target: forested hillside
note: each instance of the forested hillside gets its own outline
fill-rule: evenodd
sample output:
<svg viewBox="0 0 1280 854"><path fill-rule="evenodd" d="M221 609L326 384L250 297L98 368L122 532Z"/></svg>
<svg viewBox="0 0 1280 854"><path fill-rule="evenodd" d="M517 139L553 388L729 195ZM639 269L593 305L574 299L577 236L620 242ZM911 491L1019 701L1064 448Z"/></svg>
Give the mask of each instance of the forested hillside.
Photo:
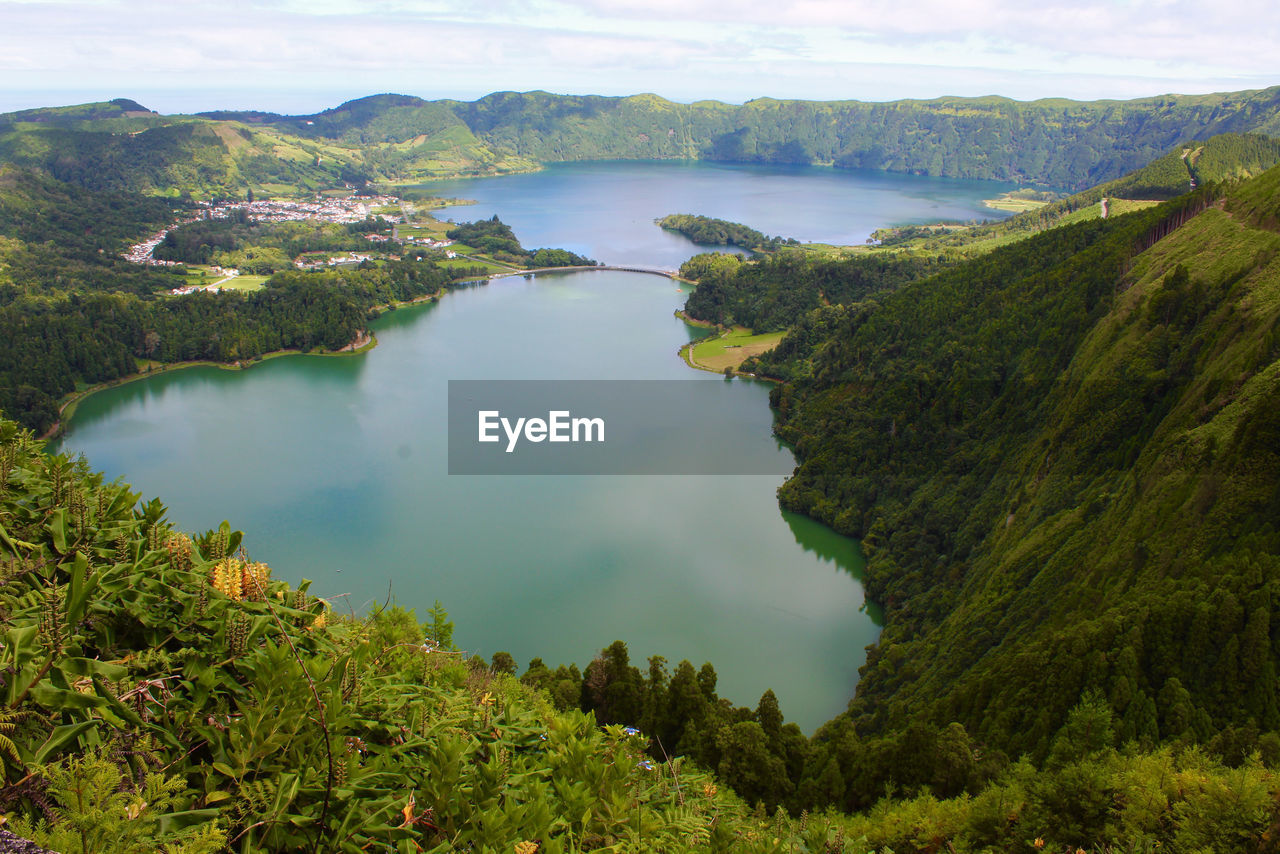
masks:
<svg viewBox="0 0 1280 854"><path fill-rule="evenodd" d="M807 313L824 306L846 305L992 251L996 248L1057 227L1088 221L1184 195L1196 186L1255 176L1280 163L1280 140L1258 135L1225 134L1177 148L1125 176L998 222L960 226L946 224L882 228L874 233L878 246L863 252L845 252L846 258L785 251L786 246L773 246L784 251L756 263L742 264L740 258L713 253L695 256L681 266L681 275L700 283L687 302L686 313L697 319L728 326L740 323L760 333L798 326L787 347L813 335L815 326L826 324L840 313L834 310L807 317ZM779 365L775 369L789 376L794 366Z"/></svg>
<svg viewBox="0 0 1280 854"><path fill-rule="evenodd" d="M739 106L706 101L680 105L649 94L620 98L551 95L547 93L495 93L472 103L444 102L482 140L495 149L540 162L617 158L696 158L736 162L813 163L955 177L1001 179L1083 189L1138 168L1179 143L1229 132L1280 133L1280 89L1207 96L1170 96L1125 102L1015 101L998 98L951 98L883 103L754 100Z"/></svg>
<svg viewBox="0 0 1280 854"><path fill-rule="evenodd" d="M757 332L779 331L801 322L809 312L828 304L857 303L875 292L892 289L938 271L950 263L945 259L920 255L882 253L847 259L816 258L805 253L786 250L753 263L744 263L739 256L711 252L695 256L681 266L681 275L699 283L687 300L685 311L694 318L727 326L744 325Z"/></svg>
<svg viewBox="0 0 1280 854"><path fill-rule="evenodd" d="M1280 728L1276 587L1280 573L1280 439L1275 422L1280 396L1280 235L1277 231L1280 168L1234 189L1208 188L1145 211L1051 230L891 293L815 312L755 369L793 379L774 392L782 436L795 445L802 465L780 492L781 502L861 539L868 555L867 592L887 608L884 635L870 656L849 714L827 726L818 740L898 738L912 727L957 723L989 749L1046 758L1071 708L1089 691L1114 715L1117 739L1142 742L1230 740L1248 747Z"/></svg>
<svg viewBox="0 0 1280 854"><path fill-rule="evenodd" d="M477 272L469 267L442 268L413 254L385 264L310 273L289 269L274 276L263 290L250 293L227 291L172 297L166 292L186 281L171 270L129 263L119 257L128 242L171 221L174 212L165 201L129 193L89 191L4 165L0 170L0 411L41 433L57 422L59 399L81 387L135 374L144 358L160 364L204 359L223 363L255 359L279 349L338 349L357 339L367 327L370 311L378 306L432 294Z"/></svg>
<svg viewBox="0 0 1280 854"><path fill-rule="evenodd" d="M436 120L447 108L418 109L405 118L396 108L379 102L377 110L356 111L370 126L351 129L338 120L286 123L283 130L249 122L186 116L166 116L121 109L114 103L0 114L0 160L84 187L197 198L243 198L251 190L260 197L308 195L318 190L363 185L372 180L415 179L533 169L533 162L498 156L477 139L455 118ZM405 138L382 129L405 121L413 121L416 129ZM334 134L325 138L313 125Z"/></svg>
<svg viewBox="0 0 1280 854"><path fill-rule="evenodd" d="M681 105L653 95L614 97L502 92L471 102L425 100L403 95L376 95L303 117L249 111L218 111L195 116L156 116L127 101L0 114L0 159L88 186L154 193L188 192L199 197L304 191L363 182L410 183L440 176L493 174L537 168L540 163L603 159L702 159L719 161L830 165L951 177L997 179L1080 191L1125 174L1178 147L1224 133L1280 134L1280 88L1202 96L1167 96L1130 101L1015 101L999 98L950 98L882 103L754 100L738 106L709 101ZM1198 165L1193 155L1190 166L1213 172L1211 158Z"/></svg>

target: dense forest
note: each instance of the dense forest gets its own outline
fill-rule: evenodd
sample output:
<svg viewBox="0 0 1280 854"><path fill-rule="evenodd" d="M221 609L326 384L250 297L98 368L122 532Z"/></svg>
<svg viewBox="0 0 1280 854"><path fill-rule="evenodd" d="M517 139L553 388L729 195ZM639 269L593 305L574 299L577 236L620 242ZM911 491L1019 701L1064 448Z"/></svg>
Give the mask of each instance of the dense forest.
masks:
<svg viewBox="0 0 1280 854"><path fill-rule="evenodd" d="M109 381L137 373L141 358L159 363L205 360L228 363L255 359L278 349L338 349L357 339L367 327L370 313L377 306L418 298L484 273L483 266L441 267L417 250L406 252L401 260L308 274L288 268L271 278L264 289L249 293L227 291L170 297L167 291L185 282L172 268L144 267L119 258L128 238L159 228L174 216L168 202L125 193L90 191L4 166L0 177L0 411L41 433L57 422L58 399L84 385ZM177 231L171 251L198 251L212 235L223 235L229 247L257 246L265 257L275 243L289 250L352 239L343 227L290 223L258 225L223 222L188 226Z"/></svg>
<svg viewBox="0 0 1280 854"><path fill-rule="evenodd" d="M930 274L951 263L946 258L904 254L877 254L845 259L818 258L803 252L785 250L753 263L744 263L739 256L722 253L705 253L692 258L681 266L680 275L699 282L686 304L686 313L697 319L728 326L743 325L760 332L784 330L802 321L810 311L828 304L858 303L873 292L890 289Z"/></svg>
<svg viewBox="0 0 1280 854"><path fill-rule="evenodd" d="M861 539L868 556L866 590L887 609L885 634L870 655L849 713L817 735L834 745L846 730L864 738L899 737L913 726L943 727L956 723L988 749L1044 761L1079 698L1089 693L1107 708L1121 742L1232 742L1245 756L1280 729L1274 594L1280 549L1275 363L1280 356L1277 208L1280 168L1234 189L1208 187L1145 211L1050 230L915 283L847 305L818 308L750 369L790 380L774 391L780 435L795 446L801 465L780 492L781 502Z"/></svg>
<svg viewBox="0 0 1280 854"><path fill-rule="evenodd" d="M428 295L472 274L465 269L443 269L428 261L407 260L380 266L310 273L283 272L273 276L262 290L246 293L234 291L200 292L181 297L150 296L113 292L73 293L64 297L20 299L0 308L0 408L38 430L46 430L57 420L57 398L75 390L79 383L100 383L138 373L141 358L165 362L208 360L223 363L252 360L277 350L337 350L357 340L367 327L370 310L379 305Z"/></svg>

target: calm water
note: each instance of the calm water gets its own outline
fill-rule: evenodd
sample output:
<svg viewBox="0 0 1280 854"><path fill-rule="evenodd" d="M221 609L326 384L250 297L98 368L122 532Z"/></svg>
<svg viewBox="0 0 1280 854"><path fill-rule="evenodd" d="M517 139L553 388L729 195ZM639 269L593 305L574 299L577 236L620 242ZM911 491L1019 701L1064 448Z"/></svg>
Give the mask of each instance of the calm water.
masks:
<svg viewBox="0 0 1280 854"><path fill-rule="evenodd" d="M891 224L1001 218L1009 214L983 207L981 200L1013 188L1013 184L934 178L835 168L732 165L695 162L626 162L555 164L540 172L486 179L439 182L424 185L424 190L439 196L475 200L477 204L446 209L439 216L458 222L500 215L526 247L559 246L610 264L655 266L674 269L695 252L708 250L656 226L653 221L671 213L699 214L744 223L764 233L807 242L861 244L877 228Z"/></svg>
<svg viewBox="0 0 1280 854"><path fill-rule="evenodd" d="M784 713L809 732L844 708L878 628L862 602L857 545L809 520L779 511L775 496L780 477L464 477L446 475L445 410L448 379L683 379L724 384L720 377L687 369L677 355L678 346L702 333L672 316L687 297L672 280L639 274L597 272L504 280L448 295L441 303L388 313L375 324L379 347L353 358L290 357L268 360L243 373L193 367L94 395L81 405L68 427L62 450L86 453L92 465L167 503L173 522L186 530L207 530L225 519L245 530L248 552L288 580L314 579L312 590L358 612L391 596L420 615L438 598L456 621L459 646L487 657L507 649L523 667L531 657L583 665L614 638L626 640L637 665L651 655L716 664L721 695L752 707L767 687L778 693ZM818 177L835 182L828 199L848 188L828 170L741 170L644 164L590 165L450 186L449 192L476 199L503 196L493 207L528 245L566 245L608 261L675 266L692 246L657 229L623 186L647 173L645 203L657 211L697 210L803 238L826 239L831 235L783 228L733 210L757 178L776 200L789 177L808 188ZM739 380L730 385L741 400L723 426L738 441L759 443L761 453L789 454L772 439L766 386ZM904 209L932 210L934 181L922 181L919 192L897 200ZM790 201L794 222L804 223L807 209L798 197ZM968 204L993 192L992 185L973 185ZM706 198L678 205L693 183ZM729 203L714 192L723 183Z"/></svg>

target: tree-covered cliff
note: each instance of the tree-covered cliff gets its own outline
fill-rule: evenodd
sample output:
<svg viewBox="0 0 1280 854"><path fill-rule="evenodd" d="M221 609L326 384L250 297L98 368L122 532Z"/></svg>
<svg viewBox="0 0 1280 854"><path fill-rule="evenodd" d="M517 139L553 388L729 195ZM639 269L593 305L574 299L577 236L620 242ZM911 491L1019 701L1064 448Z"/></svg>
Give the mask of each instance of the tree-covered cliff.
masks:
<svg viewBox="0 0 1280 854"><path fill-rule="evenodd" d="M885 635L870 657L849 714L827 728L833 744L846 732L875 738L921 721L937 727L955 721L990 749L1045 758L1070 710L1088 691L1101 698L1115 718L1118 739L1147 743L1212 740L1229 731L1259 734L1280 730L1275 641L1280 467L1275 430L1280 353L1280 235L1275 230L1280 168L1235 188L1206 188L1147 211L1050 230L934 276L856 303L817 309L754 367L791 379L774 392L782 436L795 445L802 465L780 492L782 502L862 539L868 555L867 592L886 606Z"/></svg>

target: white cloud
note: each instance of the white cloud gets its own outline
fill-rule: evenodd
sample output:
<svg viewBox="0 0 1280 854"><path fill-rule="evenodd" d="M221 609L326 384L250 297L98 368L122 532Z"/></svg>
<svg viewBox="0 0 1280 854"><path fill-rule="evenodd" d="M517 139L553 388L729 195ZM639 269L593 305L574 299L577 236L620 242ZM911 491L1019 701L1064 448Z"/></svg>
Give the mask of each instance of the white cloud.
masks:
<svg viewBox="0 0 1280 854"><path fill-rule="evenodd" d="M653 91L681 99L704 97L739 100L755 96L876 99L998 93L1021 98L1048 96L1124 98L1172 91L1199 92L1280 84L1280 16L1260 0L1235 0L1206 7L1183 0L1149 0L1028 3L1024 0L800 0L784 3L744 0L729 10L723 0L281 0L266 2L194 0L177 4L155 0L62 0L51 2L0 0L0 67L7 90L76 90L110 86L116 95L162 90L242 91L248 104L255 92L392 91L470 98L499 88L613 94Z"/></svg>

